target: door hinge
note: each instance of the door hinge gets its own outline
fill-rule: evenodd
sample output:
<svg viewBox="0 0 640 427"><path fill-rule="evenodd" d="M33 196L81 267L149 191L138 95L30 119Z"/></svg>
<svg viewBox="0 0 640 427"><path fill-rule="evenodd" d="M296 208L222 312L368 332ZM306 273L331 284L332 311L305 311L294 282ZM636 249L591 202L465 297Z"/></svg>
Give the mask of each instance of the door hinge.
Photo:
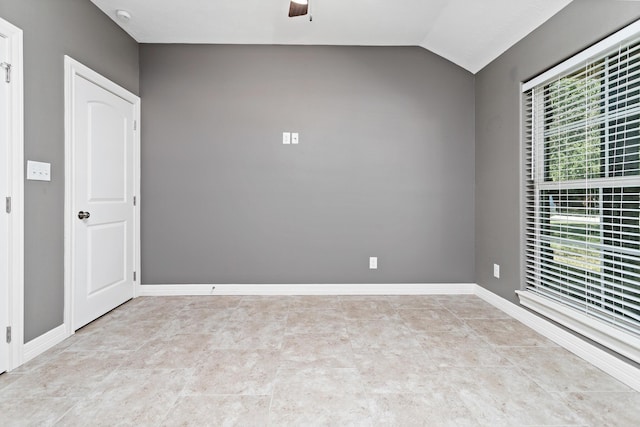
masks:
<svg viewBox="0 0 640 427"><path fill-rule="evenodd" d="M136 196L133 196L133 205L136 206L137 204L137 200Z"/></svg>
<svg viewBox="0 0 640 427"><path fill-rule="evenodd" d="M6 213L9 214L11 213L12 207L12 201L11 197L6 197L6 203L5 201L6 207Z"/></svg>
<svg viewBox="0 0 640 427"><path fill-rule="evenodd" d="M135 283L137 276L137 275L135 271L133 273L133 280Z"/></svg>
<svg viewBox="0 0 640 427"><path fill-rule="evenodd" d="M2 63L0 63L0 68L3 68L5 71L5 82L7 83L11 83L11 75L12 65L8 63L4 62Z"/></svg>
<svg viewBox="0 0 640 427"><path fill-rule="evenodd" d="M133 127L134 131L137 130L137 120L134 120L133 125L134 125Z"/></svg>
<svg viewBox="0 0 640 427"><path fill-rule="evenodd" d="M7 326L6 331L6 341L7 343L11 343L12 337L11 330L11 326Z"/></svg>

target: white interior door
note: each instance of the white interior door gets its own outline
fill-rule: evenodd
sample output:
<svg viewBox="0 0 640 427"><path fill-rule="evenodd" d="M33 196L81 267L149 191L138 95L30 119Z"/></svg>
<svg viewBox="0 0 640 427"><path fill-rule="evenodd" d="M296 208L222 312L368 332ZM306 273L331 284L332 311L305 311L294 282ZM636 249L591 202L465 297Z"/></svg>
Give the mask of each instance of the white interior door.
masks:
<svg viewBox="0 0 640 427"><path fill-rule="evenodd" d="M5 327L9 325L9 252L9 215L4 207L5 197L10 194L9 181L10 162L9 139L9 110L10 106L9 85L6 81L6 65L0 68L0 194L2 198L2 209L0 213L0 326L0 331L4 332ZM0 373L8 370L9 349L4 334L0 334ZM9 64L9 52L8 39L0 35L0 64Z"/></svg>
<svg viewBox="0 0 640 427"><path fill-rule="evenodd" d="M135 234L135 187L136 165L134 145L135 125L137 106L132 100L128 100L111 90L111 84L103 85L88 72L83 74L75 73L72 79L73 94L71 98L72 166L72 199L71 203L72 227L72 254L73 330L76 330L121 304L134 296Z"/></svg>

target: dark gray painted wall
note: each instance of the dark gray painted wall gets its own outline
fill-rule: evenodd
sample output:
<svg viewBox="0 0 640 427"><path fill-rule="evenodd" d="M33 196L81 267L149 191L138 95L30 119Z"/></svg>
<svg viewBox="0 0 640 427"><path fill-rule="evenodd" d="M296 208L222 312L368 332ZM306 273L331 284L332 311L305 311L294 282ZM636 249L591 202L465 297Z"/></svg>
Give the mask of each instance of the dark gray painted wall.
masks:
<svg viewBox="0 0 640 427"><path fill-rule="evenodd" d="M474 278L474 78L470 73L418 47L229 46L151 45L140 46L142 111L142 273L143 283L337 283L472 282ZM282 146L282 131L300 132L300 146ZM379 256L379 271L368 270L368 256Z"/></svg>
<svg viewBox="0 0 640 427"><path fill-rule="evenodd" d="M25 130L25 159L50 162L52 166L52 182L25 181L25 343L62 324L64 302L63 275L64 151L64 54L69 55L131 91L137 93L139 84L138 44L88 0L0 0L0 17L21 28L24 33Z"/></svg>
<svg viewBox="0 0 640 427"><path fill-rule="evenodd" d="M574 0L571 4L531 34L476 74L476 130L475 261L476 283L513 302L518 301L514 291L521 288L521 280L520 210L521 194L520 155L520 83L526 81L565 59L589 46L640 17L640 3L609 0ZM493 263L501 264L501 279L493 279Z"/></svg>

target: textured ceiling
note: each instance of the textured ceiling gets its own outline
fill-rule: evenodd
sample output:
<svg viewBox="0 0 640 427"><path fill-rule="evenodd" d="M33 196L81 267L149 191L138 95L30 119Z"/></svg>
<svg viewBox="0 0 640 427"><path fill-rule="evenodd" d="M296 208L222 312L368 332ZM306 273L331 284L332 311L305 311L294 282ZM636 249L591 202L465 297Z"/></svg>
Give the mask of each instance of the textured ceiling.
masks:
<svg viewBox="0 0 640 427"><path fill-rule="evenodd" d="M277 44L328 45L372 45L376 46L405 45L422 46L475 73L567 5L572 0L311 0L310 9L313 16L311 23L307 17L288 18L289 0L91 0L135 39L142 43ZM121 22L114 16L117 9L127 10L133 16L129 22Z"/></svg>

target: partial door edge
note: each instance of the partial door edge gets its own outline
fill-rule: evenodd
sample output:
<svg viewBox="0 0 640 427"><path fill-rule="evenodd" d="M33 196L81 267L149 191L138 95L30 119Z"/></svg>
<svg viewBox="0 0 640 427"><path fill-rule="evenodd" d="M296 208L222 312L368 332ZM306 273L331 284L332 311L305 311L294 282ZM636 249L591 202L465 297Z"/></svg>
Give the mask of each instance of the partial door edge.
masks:
<svg viewBox="0 0 640 427"><path fill-rule="evenodd" d="M140 191L140 164L140 120L141 102L140 97L125 89L65 54L64 62L65 66L65 170L64 247L64 325L67 336L74 334L73 325L73 263L74 246L73 226L74 214L72 205L74 197L73 178L73 150L74 144L72 126L73 115L72 111L76 78L83 78L90 81L129 102L134 106L134 118L135 122L133 146L134 156L134 190L136 201L134 208L134 259L133 263L136 274L133 292L134 298L139 296L141 279L140 270L140 208L141 204Z"/></svg>
<svg viewBox="0 0 640 427"><path fill-rule="evenodd" d="M0 36L9 40L9 55L11 67L10 82L10 100L9 135L10 155L8 160L9 168L9 182L10 194L2 197L11 197L9 236L10 255L9 260L9 318L11 330L11 338L9 345L8 370L12 370L24 363L24 110L23 59L23 33L21 29L0 18ZM4 326L1 337L5 339Z"/></svg>

